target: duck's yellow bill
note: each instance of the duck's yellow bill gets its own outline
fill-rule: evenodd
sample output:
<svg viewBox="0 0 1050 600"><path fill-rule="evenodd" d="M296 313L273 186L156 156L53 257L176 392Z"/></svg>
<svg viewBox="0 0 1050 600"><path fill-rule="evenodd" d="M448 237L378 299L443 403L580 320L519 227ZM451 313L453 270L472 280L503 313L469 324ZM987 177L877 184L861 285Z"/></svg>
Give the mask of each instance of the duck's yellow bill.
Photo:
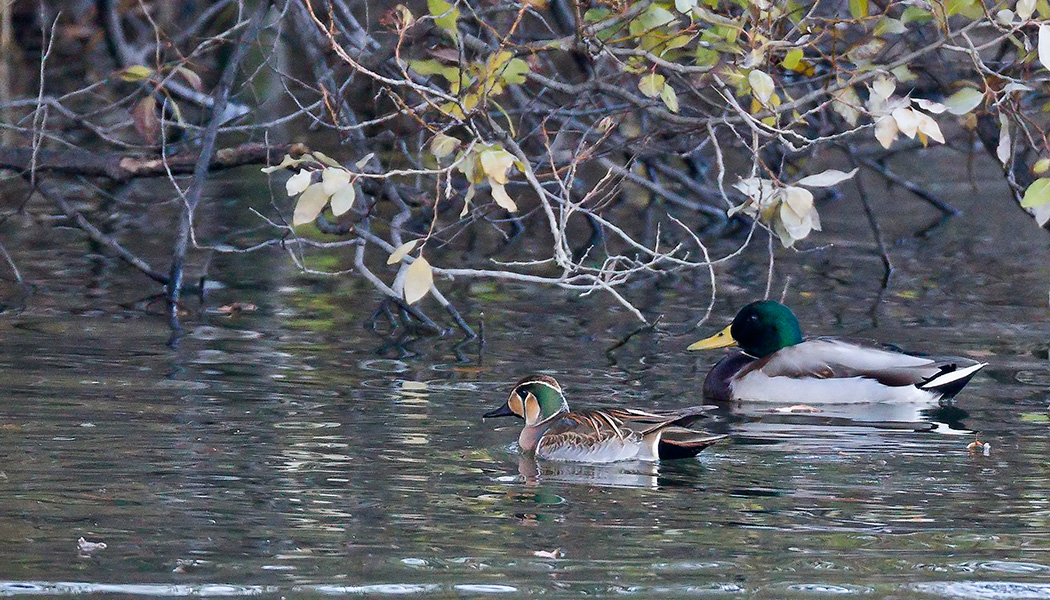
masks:
<svg viewBox="0 0 1050 600"><path fill-rule="evenodd" d="M701 350L714 349L736 345L737 341L732 337L731 330L732 324L721 331L714 335L694 343L687 347L687 351L696 351Z"/></svg>

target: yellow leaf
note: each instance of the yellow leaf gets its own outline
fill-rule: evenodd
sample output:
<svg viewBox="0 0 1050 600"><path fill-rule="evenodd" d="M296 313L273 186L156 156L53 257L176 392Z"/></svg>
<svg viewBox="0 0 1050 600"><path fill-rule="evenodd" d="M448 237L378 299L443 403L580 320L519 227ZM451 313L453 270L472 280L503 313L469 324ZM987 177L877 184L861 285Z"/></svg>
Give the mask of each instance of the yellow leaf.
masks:
<svg viewBox="0 0 1050 600"><path fill-rule="evenodd" d="M428 293L433 282L433 274L431 266L425 258L421 255L406 269L404 283L404 291L406 303L413 304L423 298Z"/></svg>
<svg viewBox="0 0 1050 600"><path fill-rule="evenodd" d="M307 187L300 197L295 207L293 218L293 226L297 226L313 222L325 207L328 202L328 195L324 193L323 184L319 183L315 183Z"/></svg>
<svg viewBox="0 0 1050 600"><path fill-rule="evenodd" d="M420 240L421 239L415 239L404 243L394 250L388 258L386 264L391 265L401 261L407 254L413 250Z"/></svg>
<svg viewBox="0 0 1050 600"><path fill-rule="evenodd" d="M117 73L122 80L129 82L136 82L148 79L153 72L153 70L143 65L132 65Z"/></svg>
<svg viewBox="0 0 1050 600"><path fill-rule="evenodd" d="M490 183L492 190L491 194L494 201L501 207L511 212L517 212L518 210L516 204L509 196L503 184L490 179Z"/></svg>
<svg viewBox="0 0 1050 600"><path fill-rule="evenodd" d="M1047 172L1050 168L1050 158L1042 158L1035 162L1032 168L1034 174L1041 175Z"/></svg>

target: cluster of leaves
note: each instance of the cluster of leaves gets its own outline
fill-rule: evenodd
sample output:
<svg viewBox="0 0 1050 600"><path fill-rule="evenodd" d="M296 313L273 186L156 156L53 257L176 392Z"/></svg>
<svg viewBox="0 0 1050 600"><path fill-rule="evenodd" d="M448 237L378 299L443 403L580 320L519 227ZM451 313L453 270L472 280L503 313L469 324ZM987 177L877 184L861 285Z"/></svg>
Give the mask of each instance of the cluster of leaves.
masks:
<svg viewBox="0 0 1050 600"><path fill-rule="evenodd" d="M298 197L293 212L292 225L297 226L314 222L327 206L337 218L353 209L357 194L354 180L359 176L321 152L307 153L296 159L286 155L280 164L263 168L262 172L268 174L285 169L299 169L286 182L285 186L288 197ZM357 165L358 170L373 157L369 155L359 161Z"/></svg>
<svg viewBox="0 0 1050 600"><path fill-rule="evenodd" d="M500 213L526 227L533 208L542 208L542 225L554 239L552 255L507 263L521 266L485 271L483 276L532 277L537 269L560 268L550 282L575 289L610 289L638 273L710 267L711 260L694 260L681 248L702 240L690 232L714 219L746 217L790 249L821 230L818 190L841 184L858 173L815 167L837 151L857 165L875 164L889 152L917 152L936 144L956 144L968 151L992 122L991 154L1001 162L1021 207L1030 210L1041 225L1050 219L1050 159L1037 160L1026 172L1026 155L1046 153L1042 121L1025 115L1040 102L1050 60L1050 5L1042 0L1022 0L987 6L979 0L829 3L758 0L645 0L595 3L574 15L561 0L534 0L481 6L469 0L428 0L425 14L401 5L387 7L382 31L368 32L396 48L386 61L374 56L365 68L341 39L329 38L356 76L369 79L394 102L365 115L377 123L405 116L418 125L416 143L403 144L401 162L408 162L416 185L436 190L436 208L421 239L440 248L443 230L499 224L490 217ZM336 216L352 207L354 173L336 165L303 164L287 191L298 196L293 225L307 224L329 205ZM639 224L620 210L640 190L653 195L671 251L638 240ZM609 256L596 267L575 257L590 256L591 248L573 248L568 220L571 214L586 214ZM313 15L320 31L346 29L331 10L328 17ZM442 202L458 206L456 220L439 216ZM432 278L434 271L420 254L411 265ZM391 238L396 263L407 256L406 246ZM420 279L404 299L418 300L420 286L433 281Z"/></svg>

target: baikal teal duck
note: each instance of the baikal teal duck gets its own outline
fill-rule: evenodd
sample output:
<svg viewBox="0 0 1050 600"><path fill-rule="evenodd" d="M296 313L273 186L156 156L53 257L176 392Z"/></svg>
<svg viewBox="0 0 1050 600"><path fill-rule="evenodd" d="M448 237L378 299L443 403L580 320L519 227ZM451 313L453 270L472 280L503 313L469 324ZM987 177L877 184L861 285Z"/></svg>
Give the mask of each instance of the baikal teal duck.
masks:
<svg viewBox="0 0 1050 600"><path fill-rule="evenodd" d="M740 310L730 325L718 333L689 346L690 351L739 346L740 350L732 352L715 365L704 382L703 394L708 400L819 404L882 403L930 403L955 396L986 363L959 357L933 358L916 356L823 337L803 339L797 318L785 305L773 301L762 301L749 304Z"/></svg>
<svg viewBox="0 0 1050 600"><path fill-rule="evenodd" d="M507 402L499 408L484 414L485 418L515 416L525 420L518 442L521 451L544 459L593 463L607 463L629 460L651 461L692 457L726 436L716 435L690 428L692 423L704 417L704 408L694 407L674 412L660 413L624 408L571 412L559 383L552 376L532 375L521 380L514 387Z"/></svg>

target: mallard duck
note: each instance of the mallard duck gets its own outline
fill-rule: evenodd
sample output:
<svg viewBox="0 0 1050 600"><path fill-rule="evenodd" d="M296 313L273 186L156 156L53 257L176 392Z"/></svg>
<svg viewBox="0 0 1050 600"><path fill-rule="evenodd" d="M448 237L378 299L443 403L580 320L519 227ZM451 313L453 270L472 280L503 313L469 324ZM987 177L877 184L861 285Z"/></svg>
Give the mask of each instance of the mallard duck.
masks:
<svg viewBox="0 0 1050 600"><path fill-rule="evenodd" d="M705 415L702 406L671 413L658 413L626 408L571 412L559 383L552 376L532 375L521 380L514 387L507 402L503 406L485 414L484 418L515 416L524 419L525 425L519 437L520 451L552 460L604 463L628 460L651 461L695 456L711 444L726 437L690 429L686 426Z"/></svg>
<svg viewBox="0 0 1050 600"><path fill-rule="evenodd" d="M719 401L736 400L748 401L815 404L870 403L928 403L955 396L986 363L958 357L928 358L859 345L831 338L803 339L798 321L790 309L776 301L758 301L745 306L725 329L688 347L689 352L738 345L741 351L732 352L715 365L704 382L703 393L706 398Z"/></svg>

